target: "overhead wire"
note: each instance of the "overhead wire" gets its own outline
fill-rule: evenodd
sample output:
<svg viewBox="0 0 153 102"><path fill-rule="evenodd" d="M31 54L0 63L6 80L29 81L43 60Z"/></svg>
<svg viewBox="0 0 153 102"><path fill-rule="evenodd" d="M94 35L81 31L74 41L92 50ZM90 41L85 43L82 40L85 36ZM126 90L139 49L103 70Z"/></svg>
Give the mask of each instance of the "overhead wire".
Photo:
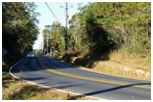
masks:
<svg viewBox="0 0 153 102"><path fill-rule="evenodd" d="M57 13L60 18L60 15L59 15L61 11L60 6L58 3Z"/></svg>
<svg viewBox="0 0 153 102"><path fill-rule="evenodd" d="M57 21L61 23L61 22L51 9L47 3L45 2L46 5L51 13Z"/></svg>
<svg viewBox="0 0 153 102"><path fill-rule="evenodd" d="M50 5L54 12L55 11L56 11L50 1L49 3Z"/></svg>
<svg viewBox="0 0 153 102"><path fill-rule="evenodd" d="M60 2L58 2L57 3L60 7Z"/></svg>
<svg viewBox="0 0 153 102"><path fill-rule="evenodd" d="M50 5L56 13L56 15L60 18L60 22L62 20L61 18L62 16L60 14L60 10L61 12L60 6L59 8L60 4L57 8L56 6L56 10L50 1Z"/></svg>
<svg viewBox="0 0 153 102"><path fill-rule="evenodd" d="M61 12L59 12L59 15L63 15L61 16L60 16L62 21L62 24L60 25L64 25L65 14L65 8L64 7L65 7L64 4L59 4L59 2L57 2L60 8L63 8L64 8L64 9L61 9Z"/></svg>

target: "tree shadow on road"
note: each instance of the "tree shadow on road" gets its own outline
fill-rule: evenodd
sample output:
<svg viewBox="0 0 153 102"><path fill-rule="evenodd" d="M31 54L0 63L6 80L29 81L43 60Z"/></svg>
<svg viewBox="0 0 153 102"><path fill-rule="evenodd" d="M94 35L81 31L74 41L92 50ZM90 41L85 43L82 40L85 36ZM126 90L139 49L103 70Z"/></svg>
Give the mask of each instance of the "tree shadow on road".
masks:
<svg viewBox="0 0 153 102"><path fill-rule="evenodd" d="M117 90L121 89L135 86L140 85L151 85L151 83L140 83L136 84L132 84L119 86L107 89L97 91L84 94L82 95L93 95L100 94L108 92Z"/></svg>
<svg viewBox="0 0 153 102"><path fill-rule="evenodd" d="M88 93L82 94L84 95L80 95L73 97L72 97L67 100L73 100L80 97L85 96L91 96L99 94L101 94L113 91L121 89L135 86L140 85L151 85L151 83L139 83L137 84L132 84L119 86L107 89L105 89L101 90ZM151 96L150 97L151 99Z"/></svg>

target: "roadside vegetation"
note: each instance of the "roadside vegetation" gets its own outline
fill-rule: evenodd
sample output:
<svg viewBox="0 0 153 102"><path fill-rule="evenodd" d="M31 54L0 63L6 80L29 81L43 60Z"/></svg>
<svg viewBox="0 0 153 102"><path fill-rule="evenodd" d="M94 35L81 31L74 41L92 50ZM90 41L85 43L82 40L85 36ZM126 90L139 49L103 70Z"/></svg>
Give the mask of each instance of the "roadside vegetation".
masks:
<svg viewBox="0 0 153 102"><path fill-rule="evenodd" d="M116 54L116 52L111 53L111 59L107 60L102 60L92 59L95 57L89 58L84 57L84 53L82 52L74 52L70 51L65 54L66 53L60 53L56 56L50 56L56 58L62 61L73 65L83 69L85 70L92 71L99 73L105 73L103 74L113 75L121 77L136 79L142 80L146 80L151 81L151 69L147 61L144 61L147 59L137 58L136 57L132 59L128 58L122 58L122 55Z"/></svg>
<svg viewBox="0 0 153 102"><path fill-rule="evenodd" d="M21 54L19 53L25 54L30 51L32 51L32 47L34 43L34 42L37 38L38 33L39 35L39 30L37 26L37 25L39 22L36 17L40 15L38 12L35 12L36 6L34 3L30 2L2 2L2 40L2 48L6 50L10 55Z"/></svg>
<svg viewBox="0 0 153 102"><path fill-rule="evenodd" d="M128 77L147 80L151 80L151 2L95 2L93 3L88 3L88 5L82 6L80 3L78 8L80 11L72 16L72 18L68 21L69 25L68 32L68 50L66 55L65 46L65 34L61 29L62 27L63 31L65 28L61 26L59 22L55 22L51 25L47 25L43 32L44 38L47 41L46 35L52 37L52 40L48 40L50 45L47 48L47 42L44 43L44 48L43 50L44 54L51 51L53 52L56 48L62 56L62 59L67 62L73 62L75 65L87 67L91 69L99 72ZM52 56L54 57L57 56L53 54ZM56 27L56 32L54 31Z"/></svg>
<svg viewBox="0 0 153 102"><path fill-rule="evenodd" d="M81 7L81 3L79 7L80 12L73 15L71 19L68 22L70 26L68 29L68 51L73 51L77 52L80 51L84 53L85 51L86 53L85 57L88 58L92 57L93 60L96 56L96 59L101 60L109 60L113 56L109 56L115 51L117 55L123 57L124 61L127 59L140 58L144 59L145 62L148 62L148 66L151 65L151 9L151 2L95 2L93 3L89 3L88 5L82 6ZM58 22L53 22L53 24L51 25L46 25L44 31L43 29L43 34L45 41L48 41L49 46L46 46L48 42L44 42L44 54L51 51L58 48L59 52L65 52L65 32L64 34L65 28ZM47 34L49 38L53 38L47 40Z"/></svg>

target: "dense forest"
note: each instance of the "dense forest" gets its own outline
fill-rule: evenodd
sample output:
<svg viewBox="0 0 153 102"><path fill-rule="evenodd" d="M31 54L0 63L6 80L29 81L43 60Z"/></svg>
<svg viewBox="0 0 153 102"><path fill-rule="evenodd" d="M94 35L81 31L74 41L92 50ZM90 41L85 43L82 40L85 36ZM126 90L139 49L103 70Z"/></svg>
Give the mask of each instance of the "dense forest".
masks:
<svg viewBox="0 0 153 102"><path fill-rule="evenodd" d="M77 8L81 11L80 12L73 15L71 19L68 22L70 26L69 25L68 32L68 49L74 51L87 51L91 53L95 53L99 55L102 55L110 52L115 50L123 53L130 54L134 54L138 55L142 57L150 57L151 55L151 3L149 2L94 2L82 7ZM58 47L61 52L64 52L64 48L65 44L64 40L65 34L63 32L65 28L60 26L60 24L58 24L55 28L55 24L54 22L51 26L50 31L51 32L56 28L56 32L55 29L54 34L48 32L50 36L51 35L57 36L56 37L56 39L53 38L55 46ZM45 33L46 35L46 30L44 30L44 36L46 36ZM45 38L44 42L45 40L46 42L46 37Z"/></svg>
<svg viewBox="0 0 153 102"><path fill-rule="evenodd" d="M134 54L138 55L142 57L151 57L151 2L94 2L84 6L79 6L79 12L73 15L71 19L68 22L69 26L67 40L68 38L68 51L79 51L88 52L91 54L95 53L98 55L102 55L108 53L112 51L119 51L122 53L130 54ZM20 53L23 49L25 53L28 51L32 51L32 46L37 38L39 31L38 27L35 25L39 22L36 17L39 16L39 13L35 12L36 6L34 3L14 2L3 2L2 5L2 48L6 49L10 53L14 54L15 53ZM43 50L44 54L48 53L56 49L61 52L65 52L65 38L66 40L65 31L65 27L58 22L53 22L52 25L46 25L43 31L44 41L44 48Z"/></svg>
<svg viewBox="0 0 153 102"><path fill-rule="evenodd" d="M9 54L19 54L24 51L24 53L29 52L27 51L32 51L32 45L33 45L35 40L37 39L37 35L39 34L39 30L37 26L38 21L36 17L40 14L33 11L36 9L36 5L33 3L26 2L28 3L22 2L2 2L2 48L6 49Z"/></svg>

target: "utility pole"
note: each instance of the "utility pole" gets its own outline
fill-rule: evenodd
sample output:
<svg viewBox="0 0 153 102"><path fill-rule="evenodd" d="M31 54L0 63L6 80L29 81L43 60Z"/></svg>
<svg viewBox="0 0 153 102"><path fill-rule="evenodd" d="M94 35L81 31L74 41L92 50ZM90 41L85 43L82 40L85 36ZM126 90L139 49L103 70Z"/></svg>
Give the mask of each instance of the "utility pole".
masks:
<svg viewBox="0 0 153 102"><path fill-rule="evenodd" d="M55 22L55 26L54 31L55 29L54 40L54 51L56 47L55 48L56 44L56 30L57 26L56 23L58 22Z"/></svg>
<svg viewBox="0 0 153 102"><path fill-rule="evenodd" d="M78 38L77 31L78 27L77 29L78 23L78 15L76 15L75 22L74 21L75 26L74 29L74 33L75 45L76 50L78 50L78 46L77 41L78 40L77 36Z"/></svg>
<svg viewBox="0 0 153 102"><path fill-rule="evenodd" d="M47 55L48 53L48 30L47 32Z"/></svg>
<svg viewBox="0 0 153 102"><path fill-rule="evenodd" d="M46 25L45 27L47 31L47 55L48 53L48 39L49 41L48 37L49 39L48 33L49 35L49 31L51 27L50 25Z"/></svg>
<svg viewBox="0 0 153 102"><path fill-rule="evenodd" d="M65 11L66 15L66 23L65 30L66 34L65 35L65 50L67 54L68 44L67 31L67 22L68 16L67 12L68 8L67 1L66 3L66 13Z"/></svg>
<svg viewBox="0 0 153 102"><path fill-rule="evenodd" d="M50 45L51 43L50 52L51 56L52 54L52 35L50 38L51 40L51 41Z"/></svg>

